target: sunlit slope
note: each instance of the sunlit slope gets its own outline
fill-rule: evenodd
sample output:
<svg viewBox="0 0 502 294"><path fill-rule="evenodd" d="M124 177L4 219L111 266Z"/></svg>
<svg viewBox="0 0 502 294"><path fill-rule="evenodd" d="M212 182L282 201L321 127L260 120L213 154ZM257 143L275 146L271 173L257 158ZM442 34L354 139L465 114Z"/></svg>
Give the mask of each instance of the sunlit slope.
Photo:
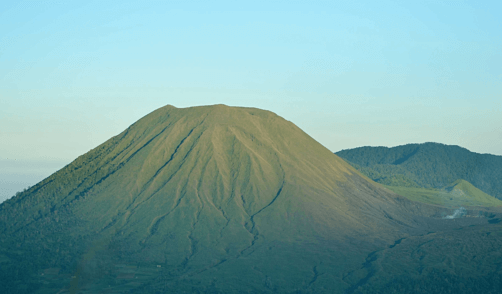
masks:
<svg viewBox="0 0 502 294"><path fill-rule="evenodd" d="M413 201L418 201L424 203L439 205L450 207L461 206L485 206L489 207L494 206L502 206L502 201L485 193L478 189L468 182L464 180L459 180L441 189L432 189L408 187L385 186L389 189L396 193Z"/></svg>
<svg viewBox="0 0 502 294"><path fill-rule="evenodd" d="M314 140L290 122L270 112L252 108L239 108L217 105L180 109L170 106L163 107L144 117L120 134L80 157L64 168L25 192L0 206L1 240L6 248L12 248L21 242L36 256L29 262L19 256L10 258L34 267L54 267L78 271L79 284L94 283L113 270L105 268L111 263L145 263L162 265L167 284L200 283L203 290L213 278L219 281L216 289L264 289L263 277L268 277L281 289L303 289L315 283L336 291L348 286L341 282L340 272L361 260L361 253L391 242L404 234L416 222L410 211L420 209L362 176L349 165Z"/></svg>
<svg viewBox="0 0 502 294"><path fill-rule="evenodd" d="M463 179L469 182L482 191L497 198L502 200L502 156L475 153L461 147L436 143L424 143L422 144L409 144L390 148L384 147L362 147L340 151L335 153L355 166L360 171L375 181L386 185L428 188L440 189L456 180Z"/></svg>

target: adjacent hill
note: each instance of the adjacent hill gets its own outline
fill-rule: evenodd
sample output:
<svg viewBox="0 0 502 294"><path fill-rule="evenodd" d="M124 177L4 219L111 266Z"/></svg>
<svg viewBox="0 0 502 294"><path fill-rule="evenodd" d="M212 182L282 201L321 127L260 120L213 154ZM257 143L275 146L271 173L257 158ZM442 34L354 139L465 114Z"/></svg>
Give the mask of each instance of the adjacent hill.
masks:
<svg viewBox="0 0 502 294"><path fill-rule="evenodd" d="M144 117L120 134L80 157L67 166L31 188L0 205L0 289L2 293L96 293L107 287L109 293L250 292L318 292L341 293L364 281L364 276L343 274L364 264L369 253L391 245L399 238L427 229L422 216L439 214L440 209L410 202L366 178L290 122L268 111L217 105L181 109L170 106L161 108Z"/></svg>
<svg viewBox="0 0 502 294"><path fill-rule="evenodd" d="M339 151L336 154L349 162L364 174L377 182L392 186L440 189L460 179L465 180L484 192L499 199L502 199L502 156L475 153L461 147L432 143L410 144L390 148L384 147L363 147Z"/></svg>
<svg viewBox="0 0 502 294"><path fill-rule="evenodd" d="M449 207L470 206L484 206L488 207L495 206L502 206L502 201L499 200L481 191L465 180L458 180L453 183L441 189L407 187L397 186L385 186L394 192L411 200L426 203Z"/></svg>

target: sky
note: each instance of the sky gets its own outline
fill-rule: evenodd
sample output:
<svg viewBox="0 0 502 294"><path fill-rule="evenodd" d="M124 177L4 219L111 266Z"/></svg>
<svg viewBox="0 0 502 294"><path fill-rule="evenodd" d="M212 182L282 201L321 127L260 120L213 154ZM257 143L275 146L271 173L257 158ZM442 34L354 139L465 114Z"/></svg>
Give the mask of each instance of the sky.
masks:
<svg viewBox="0 0 502 294"><path fill-rule="evenodd" d="M502 155L502 17L502 2L496 1L162 1L40 1L3 1L0 5L0 201L48 176L81 155L122 131L141 117L166 104L182 107L215 104L255 107L272 111L294 123L333 152L361 146L395 146L410 143L437 142L464 147L474 152Z"/></svg>

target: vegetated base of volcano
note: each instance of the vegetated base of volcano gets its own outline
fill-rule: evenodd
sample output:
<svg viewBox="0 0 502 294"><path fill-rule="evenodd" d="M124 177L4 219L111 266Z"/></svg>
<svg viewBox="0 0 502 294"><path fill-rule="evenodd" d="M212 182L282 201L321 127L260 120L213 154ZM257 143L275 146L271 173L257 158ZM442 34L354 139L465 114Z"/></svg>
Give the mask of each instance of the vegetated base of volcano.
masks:
<svg viewBox="0 0 502 294"><path fill-rule="evenodd" d="M500 257L494 251L502 239L497 208L469 208L460 219L443 219L442 215L453 212L442 207L412 202L371 181L288 121L270 112L252 108L239 108L217 105L180 109L170 106L156 110L117 135L28 190L0 205L0 289L2 293L320 293L393 293L397 291L438 293L458 280L470 281L471 288L464 289L491 291L500 281Z"/></svg>

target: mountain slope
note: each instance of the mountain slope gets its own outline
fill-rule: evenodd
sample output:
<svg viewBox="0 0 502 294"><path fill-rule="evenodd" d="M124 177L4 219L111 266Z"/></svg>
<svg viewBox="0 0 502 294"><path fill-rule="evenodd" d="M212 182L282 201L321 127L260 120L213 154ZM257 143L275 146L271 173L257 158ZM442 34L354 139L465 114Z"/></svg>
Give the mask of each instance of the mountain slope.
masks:
<svg viewBox="0 0 502 294"><path fill-rule="evenodd" d="M292 292L296 291L341 293L360 283L365 277L346 273L365 263L368 254L389 246L400 238L425 232L436 224L423 216L432 215L440 216L440 208L410 202L368 179L310 137L293 124L270 112L251 108L237 108L218 105L180 109L170 106L161 108L144 117L120 134L80 157L70 164L28 190L0 205L0 289L5 293L95 293L107 288L110 293L249 292Z"/></svg>
<svg viewBox="0 0 502 294"><path fill-rule="evenodd" d="M396 193L413 201L438 205L449 207L470 206L478 206L493 207L502 206L502 201L499 200L481 191L465 180L458 180L442 189L431 189L410 187L390 186L386 186L387 188Z"/></svg>
<svg viewBox="0 0 502 294"><path fill-rule="evenodd" d="M390 148L384 147L363 147L339 151L337 155L351 163L362 172L374 180L381 183L396 186L406 186L439 189L459 179L463 179L469 182L482 191L497 198L502 200L502 156L475 153L461 147L432 143L410 144ZM402 180L394 182L387 180L396 176L402 177Z"/></svg>

